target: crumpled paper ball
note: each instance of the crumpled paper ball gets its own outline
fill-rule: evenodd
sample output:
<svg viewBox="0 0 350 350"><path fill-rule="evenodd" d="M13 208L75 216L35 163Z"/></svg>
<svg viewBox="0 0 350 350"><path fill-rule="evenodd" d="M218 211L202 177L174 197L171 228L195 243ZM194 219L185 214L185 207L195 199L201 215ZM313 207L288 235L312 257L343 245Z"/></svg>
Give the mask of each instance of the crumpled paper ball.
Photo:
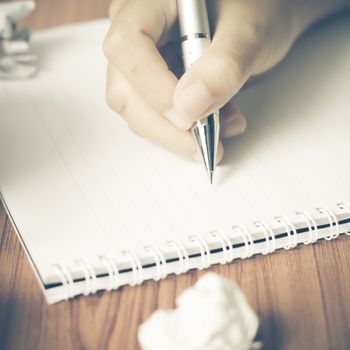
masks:
<svg viewBox="0 0 350 350"><path fill-rule="evenodd" d="M17 29L17 21L28 15L35 7L35 2L31 0L26 0L24 1L17 1L4 3L0 3L0 79L21 79L30 77L36 72L36 68L34 64L36 57L35 55L29 53L29 48L30 30L26 28Z"/></svg>
<svg viewBox="0 0 350 350"><path fill-rule="evenodd" d="M261 344L253 342L258 329L258 317L248 304L244 295L236 283L215 273L206 273L193 287L186 290L177 298L175 310L156 310L147 321L139 327L138 340L143 350L247 350L260 348Z"/></svg>

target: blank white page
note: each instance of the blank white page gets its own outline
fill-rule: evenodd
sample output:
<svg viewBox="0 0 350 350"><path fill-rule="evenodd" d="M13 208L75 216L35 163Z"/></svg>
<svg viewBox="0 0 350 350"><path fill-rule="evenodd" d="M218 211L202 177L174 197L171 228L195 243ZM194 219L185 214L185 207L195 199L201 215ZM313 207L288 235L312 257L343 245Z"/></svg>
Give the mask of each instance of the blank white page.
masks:
<svg viewBox="0 0 350 350"><path fill-rule="evenodd" d="M108 27L108 21L100 21L47 30L34 34L33 49L39 56L39 74L28 81L0 81L0 181L2 195L43 281L48 281L53 274L52 264L62 262L72 265L78 256L92 260L106 252L116 254L124 249L137 249L147 244L161 244L170 239L184 241L189 234L204 234L214 229L229 231L232 225L263 219L275 226L273 218L280 214L292 215L299 207L311 211L322 205L332 206L336 203L350 198L350 96L349 92L350 70L350 18L344 18L311 31L297 43L285 61L274 70L246 88L236 98L238 106L248 118L248 129L244 135L225 143L225 156L215 175L215 185L210 186L202 165L169 153L130 132L122 118L110 111L105 102L105 77L106 63L102 53L102 41Z"/></svg>

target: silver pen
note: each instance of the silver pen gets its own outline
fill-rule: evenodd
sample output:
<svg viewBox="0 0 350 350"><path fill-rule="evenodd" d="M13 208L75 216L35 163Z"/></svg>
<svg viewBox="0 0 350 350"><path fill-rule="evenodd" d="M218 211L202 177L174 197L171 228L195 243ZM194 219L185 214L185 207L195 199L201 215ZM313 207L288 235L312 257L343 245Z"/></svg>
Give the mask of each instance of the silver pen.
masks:
<svg viewBox="0 0 350 350"><path fill-rule="evenodd" d="M209 46L211 42L210 30L206 2L205 0L177 0L178 13L182 45L182 51L185 70L189 68L203 53ZM210 183L213 183L213 176L215 171L219 138L220 123L219 116L219 111L217 111L207 117L196 122L192 128L192 131L198 146L198 149L202 156L205 167L209 177Z"/></svg>

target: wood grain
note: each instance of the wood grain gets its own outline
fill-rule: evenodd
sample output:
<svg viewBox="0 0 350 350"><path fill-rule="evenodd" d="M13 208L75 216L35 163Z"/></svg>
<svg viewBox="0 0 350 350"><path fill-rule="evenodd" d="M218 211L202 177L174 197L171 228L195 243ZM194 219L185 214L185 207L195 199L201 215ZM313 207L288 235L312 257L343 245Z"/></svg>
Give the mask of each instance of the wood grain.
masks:
<svg viewBox="0 0 350 350"><path fill-rule="evenodd" d="M174 307L175 297L186 288L192 285L205 272L197 271L178 277L172 276L158 283L149 282L137 287L126 287L114 292L107 292L88 297L81 297L69 302L64 302L51 306L47 306L28 262L3 208L0 205L0 349L28 350L53 349L103 349L126 350L138 349L136 337L138 327L157 307L168 308ZM305 246L288 252L282 251L269 256L258 256L247 260L237 261L229 265L213 267L211 270L236 280L245 293L249 302L259 315L261 321L259 336L263 341L266 349L316 349L321 350L332 349L341 350L350 349L350 239L345 236L336 241L330 242L323 241L313 246ZM86 0L82 1L64 0L40 0L36 11L26 22L38 28L105 16L107 12L108 0Z"/></svg>

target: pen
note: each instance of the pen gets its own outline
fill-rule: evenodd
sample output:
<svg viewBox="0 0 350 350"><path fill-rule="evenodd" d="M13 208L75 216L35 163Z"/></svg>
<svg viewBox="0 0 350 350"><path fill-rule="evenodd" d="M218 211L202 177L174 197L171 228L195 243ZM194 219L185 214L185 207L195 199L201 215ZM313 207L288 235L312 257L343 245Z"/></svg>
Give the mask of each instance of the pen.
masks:
<svg viewBox="0 0 350 350"><path fill-rule="evenodd" d="M177 0L178 13L182 45L182 52L185 71L198 59L209 46L211 42L208 16L206 2L205 0ZM215 171L220 128L219 111L217 111L207 117L196 122L192 128L192 132L195 138L199 151L202 156L205 167L211 184L213 183L213 176Z"/></svg>

